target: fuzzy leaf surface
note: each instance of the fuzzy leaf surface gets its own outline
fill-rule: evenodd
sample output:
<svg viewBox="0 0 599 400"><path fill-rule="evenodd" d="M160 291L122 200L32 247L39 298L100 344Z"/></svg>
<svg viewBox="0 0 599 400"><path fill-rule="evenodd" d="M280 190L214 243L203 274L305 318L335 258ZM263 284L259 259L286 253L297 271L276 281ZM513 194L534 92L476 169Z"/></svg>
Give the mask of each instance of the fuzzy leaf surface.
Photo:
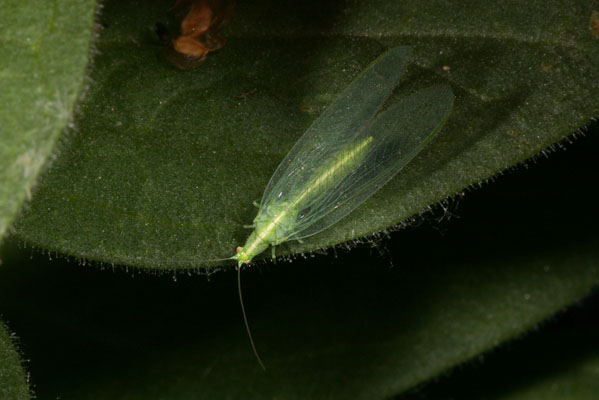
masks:
<svg viewBox="0 0 599 400"><path fill-rule="evenodd" d="M303 252L329 246L389 228L435 203L531 157L585 125L599 113L599 44L588 24L594 8L588 1L517 1L510 4L475 3L465 8L463 2L421 1L292 2L262 1L238 4L231 24L222 32L229 39L225 48L211 54L201 67L193 71L180 71L167 64L161 52L163 45L154 31L156 22L164 22L176 33L175 15L168 12L172 2L106 1L89 93L51 171L44 178L30 209L17 224L18 235L39 247L83 258L160 269L214 266L202 260L232 256L250 233L242 225L251 223L256 213L251 201L259 201L272 173L305 129L369 63L388 48L405 44L413 47L415 60L396 92L397 98L435 83L450 83L456 95L453 112L442 132L398 176L352 214L329 229L300 243L290 242L279 249L279 254Z"/></svg>
<svg viewBox="0 0 599 400"><path fill-rule="evenodd" d="M0 24L0 108L0 239L2 238L25 200L31 196L38 175L51 155L55 145L70 118L75 101L82 89L89 56L94 22L95 0L77 1L69 0L42 6L36 1L5 0L1 3Z"/></svg>

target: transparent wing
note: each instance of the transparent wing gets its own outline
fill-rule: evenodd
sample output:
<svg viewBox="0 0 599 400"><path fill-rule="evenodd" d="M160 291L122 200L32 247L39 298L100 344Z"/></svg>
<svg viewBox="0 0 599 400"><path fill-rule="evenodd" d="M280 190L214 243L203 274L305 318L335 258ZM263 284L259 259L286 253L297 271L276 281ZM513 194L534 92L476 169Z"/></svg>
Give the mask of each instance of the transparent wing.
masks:
<svg viewBox="0 0 599 400"><path fill-rule="evenodd" d="M310 201L304 203L298 215L298 223L289 235L289 239L301 239L315 234L327 228L343 218L376 192L416 156L440 129L450 112L453 102L453 95L450 87L445 84L428 88L408 97L379 116L360 136L373 137L372 144L359 164L335 186L314 196Z"/></svg>
<svg viewBox="0 0 599 400"><path fill-rule="evenodd" d="M445 85L431 87L408 97L379 115L377 113L396 85L411 53L410 48L400 47L385 53L354 81L343 93L313 124L300 139L280 165L271 179L263 197L257 219L270 219L279 215L284 223L277 227L277 243L291 239L300 239L322 231L348 214L379 189L417 154L440 127L450 112L453 100L450 87Z"/></svg>
<svg viewBox="0 0 599 400"><path fill-rule="evenodd" d="M320 115L292 148L272 176L262 197L261 206L267 206L273 202L282 201L282 197L288 197L290 190L305 185L320 166L354 140L355 135L369 122L387 99L397 85L402 74L411 57L412 49L405 46L395 48L383 54L355 79L329 107Z"/></svg>

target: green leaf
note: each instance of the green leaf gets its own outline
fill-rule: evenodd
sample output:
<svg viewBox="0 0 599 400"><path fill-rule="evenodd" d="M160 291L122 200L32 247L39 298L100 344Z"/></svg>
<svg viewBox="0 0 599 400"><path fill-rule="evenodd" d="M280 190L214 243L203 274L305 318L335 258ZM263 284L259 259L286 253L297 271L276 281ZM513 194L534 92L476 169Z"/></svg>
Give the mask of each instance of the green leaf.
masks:
<svg viewBox="0 0 599 400"><path fill-rule="evenodd" d="M416 390L398 398L398 400L418 398L423 399L496 399L519 400L538 399L557 400L566 399L596 399L599 388L599 325L595 323L597 308L599 304L599 291L593 296L565 314L559 316L539 330L484 357L484 363L472 362L447 376Z"/></svg>
<svg viewBox="0 0 599 400"><path fill-rule="evenodd" d="M161 43L154 31L155 22L168 22L172 1L157 2L107 1L100 19L102 25L91 79L93 83L58 158L40 186L31 207L17 225L18 236L37 246L85 258L138 265L149 268L211 266L205 259L230 257L249 233L242 226L251 222L256 212L251 201L259 200L271 174L297 139L326 106L367 64L389 47L408 44L415 49L415 62L398 90L397 97L435 82L450 82L456 94L455 109L443 131L418 158L368 202L334 227L304 242L281 246L280 255L317 249L388 228L433 204L531 157L585 125L599 112L599 45L588 26L593 6L587 1L514 2L507 13L504 4L487 3L465 8L461 2L361 1L348 3L296 2L291 4L268 1L240 3L224 35L230 40L224 49L210 54L205 64L193 72L176 70L163 60ZM175 260L196 260L189 265Z"/></svg>
<svg viewBox="0 0 599 400"><path fill-rule="evenodd" d="M92 35L95 1L75 1L69 0L52 4L42 4L36 1L6 0L1 3L0 22L0 110L0 243L26 198L30 197L38 175L49 158L57 140L68 122L76 99L82 90ZM19 358L4 327L0 323L0 398L5 399L30 399L28 385Z"/></svg>
<svg viewBox="0 0 599 400"><path fill-rule="evenodd" d="M92 35L95 4L94 0L78 1L69 0L58 3L40 5L38 1L7 0L2 2L2 11L0 15L0 88L0 164L0 239L2 238L26 198L30 197L37 177L50 156L59 136L67 124L76 99L82 90Z"/></svg>
<svg viewBox="0 0 599 400"><path fill-rule="evenodd" d="M24 371L21 365L18 353L13 346L10 336L2 324L0 322L0 397L4 400L18 400L30 398L28 388L27 382Z"/></svg>
<svg viewBox="0 0 599 400"><path fill-rule="evenodd" d="M242 270L245 304L256 344L268 370L263 373L252 354L238 303L235 271L212 274L209 280L200 275L157 276L119 271L113 273L36 255L32 260L24 251L0 270L0 312L19 334L30 363L31 378L41 398L90 399L206 398L211 399L386 399L438 378L455 366L473 359L482 360L473 365L485 373L484 353L531 330L544 331L543 321L583 298L599 283L599 214L594 210L596 196L590 180L596 175L598 135L592 134L546 160L501 178L450 207L445 222L432 221L394 234L391 240L377 242L378 250L363 245L349 252L286 263L260 265ZM574 374L576 366L557 356L548 362L566 374ZM580 330L588 338L597 330L596 310ZM574 333L559 343L567 353L581 338ZM525 365L531 353L516 352L510 365ZM597 353L599 341L587 340L586 355ZM464 394L473 381L466 379L455 392ZM506 384L518 385L517 375Z"/></svg>
<svg viewBox="0 0 599 400"><path fill-rule="evenodd" d="M556 400L567 398L592 400L596 398L599 388L599 357L596 345L596 339L599 332L595 331L593 336L587 334L581 337L574 338L570 337L562 338L571 342L578 341L578 344L593 346L594 353L589 355L581 355L580 359L571 361L566 367L557 371L551 371L545 376L536 378L530 385L526 386L507 394L503 399L510 400L531 400L535 399ZM551 345L559 345L560 341L556 340Z"/></svg>

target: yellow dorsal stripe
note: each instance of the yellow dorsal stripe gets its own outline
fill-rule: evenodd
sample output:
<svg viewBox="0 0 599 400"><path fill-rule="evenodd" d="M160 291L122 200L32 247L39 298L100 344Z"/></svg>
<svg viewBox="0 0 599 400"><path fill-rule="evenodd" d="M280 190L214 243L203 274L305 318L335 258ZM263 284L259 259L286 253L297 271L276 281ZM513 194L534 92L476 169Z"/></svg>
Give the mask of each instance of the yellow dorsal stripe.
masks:
<svg viewBox="0 0 599 400"><path fill-rule="evenodd" d="M320 176L312 183L308 185L308 188L292 202L288 209L295 206L301 202L305 197L316 189L320 185L336 173L341 167L350 162L353 158L358 156L364 149L367 146L373 141L373 137L369 136L349 151Z"/></svg>
<svg viewBox="0 0 599 400"><path fill-rule="evenodd" d="M332 176L342 167L351 161L354 157L358 157L363 150L372 142L373 137L369 136L359 143L352 149L346 153L322 174L315 179L308 187L281 212L260 232L255 232L260 239L253 242L249 247L245 249L246 253L251 254L256 246L267 237L268 237L282 219L304 199L320 185Z"/></svg>

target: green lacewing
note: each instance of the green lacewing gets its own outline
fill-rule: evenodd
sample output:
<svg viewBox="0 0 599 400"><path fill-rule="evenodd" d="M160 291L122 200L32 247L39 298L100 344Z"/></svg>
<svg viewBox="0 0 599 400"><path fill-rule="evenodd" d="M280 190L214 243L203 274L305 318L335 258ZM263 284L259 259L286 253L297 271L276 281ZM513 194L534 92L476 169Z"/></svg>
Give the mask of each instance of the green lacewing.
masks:
<svg viewBox="0 0 599 400"><path fill-rule="evenodd" d="M412 51L410 47L402 46L387 51L362 72L314 122L293 147L271 177L252 225L254 229L244 245L238 248L232 259L237 260L240 267L268 248L290 240L300 240L323 231L345 217L376 192L417 155L440 129L450 113L453 103L453 95L449 84L434 85L406 97L384 110L384 105L398 84L401 76L410 60Z"/></svg>
<svg viewBox="0 0 599 400"><path fill-rule="evenodd" d="M264 368L253 341L243 303L240 274L241 267L268 248L290 240L300 240L323 231L348 215L383 186L418 154L440 129L450 113L453 105L453 94L449 85L434 85L410 95L388 107L383 107L397 85L411 58L412 49L408 47L397 47L386 52L365 69L313 123L293 147L271 177L252 225L254 229L244 244L231 259L237 260L238 292L245 324L252 348L259 363ZM203 261L221 261L225 259Z"/></svg>

